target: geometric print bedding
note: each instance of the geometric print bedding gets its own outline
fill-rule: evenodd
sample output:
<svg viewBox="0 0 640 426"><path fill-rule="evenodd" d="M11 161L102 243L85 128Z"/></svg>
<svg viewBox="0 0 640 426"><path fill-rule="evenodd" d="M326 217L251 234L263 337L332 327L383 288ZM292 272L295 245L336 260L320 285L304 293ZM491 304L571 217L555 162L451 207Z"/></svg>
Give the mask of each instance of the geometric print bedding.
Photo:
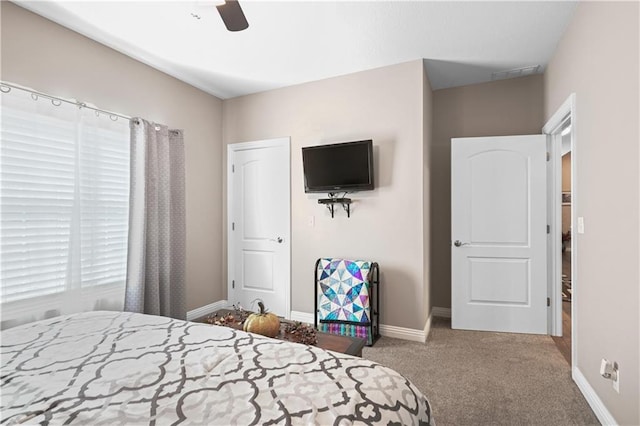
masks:
<svg viewBox="0 0 640 426"><path fill-rule="evenodd" d="M300 344L273 339L228 328L141 314L118 312L91 312L54 318L2 331L1 393L0 413L4 424L174 425L178 424L219 425L280 424L376 424L433 425L429 403L416 387L398 373L368 360Z"/></svg>
<svg viewBox="0 0 640 426"><path fill-rule="evenodd" d="M372 296L370 279L372 263L367 261L326 258L322 258L317 261L316 278L316 284L318 292L316 310L319 323L319 330L332 333L366 338L369 345L373 343L371 303Z"/></svg>

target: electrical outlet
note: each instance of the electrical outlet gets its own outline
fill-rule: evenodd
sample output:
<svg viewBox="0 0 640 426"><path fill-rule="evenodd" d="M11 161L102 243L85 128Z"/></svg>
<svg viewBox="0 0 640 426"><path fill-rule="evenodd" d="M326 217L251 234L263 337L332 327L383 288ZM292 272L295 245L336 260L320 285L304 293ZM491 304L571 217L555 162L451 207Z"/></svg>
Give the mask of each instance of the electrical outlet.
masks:
<svg viewBox="0 0 640 426"><path fill-rule="evenodd" d="M620 378L619 365L615 362L609 361L604 358L601 360L600 373L605 379L611 379L613 388L618 394L620 392L619 388Z"/></svg>
<svg viewBox="0 0 640 426"><path fill-rule="evenodd" d="M606 359L604 357L601 361L600 372L601 376L607 379L611 379L614 371L614 364Z"/></svg>
<svg viewBox="0 0 640 426"><path fill-rule="evenodd" d="M579 234L583 234L585 233L584 222L584 217L578 217L577 220L577 230Z"/></svg>
<svg viewBox="0 0 640 426"><path fill-rule="evenodd" d="M612 379L612 385L614 390L618 393L620 393L620 372L617 363L614 363L614 373Z"/></svg>

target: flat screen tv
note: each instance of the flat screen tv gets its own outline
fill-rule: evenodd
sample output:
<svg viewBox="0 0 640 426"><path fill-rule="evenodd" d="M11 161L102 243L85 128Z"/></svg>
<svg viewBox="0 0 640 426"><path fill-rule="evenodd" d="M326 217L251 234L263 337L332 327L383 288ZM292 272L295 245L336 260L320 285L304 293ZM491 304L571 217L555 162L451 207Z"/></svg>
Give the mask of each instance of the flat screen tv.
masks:
<svg viewBox="0 0 640 426"><path fill-rule="evenodd" d="M352 142L306 147L302 147L305 193L320 192L347 192L369 190L374 190L373 169L373 158L372 139Z"/></svg>

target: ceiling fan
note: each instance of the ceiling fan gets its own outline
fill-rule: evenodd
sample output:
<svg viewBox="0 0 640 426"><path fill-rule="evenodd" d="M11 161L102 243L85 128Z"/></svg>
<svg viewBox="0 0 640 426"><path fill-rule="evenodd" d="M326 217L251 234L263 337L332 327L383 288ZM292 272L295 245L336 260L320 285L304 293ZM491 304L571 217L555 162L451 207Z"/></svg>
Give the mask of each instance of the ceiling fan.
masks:
<svg viewBox="0 0 640 426"><path fill-rule="evenodd" d="M249 25L238 1L236 0L227 0L222 2L223 3L216 6L216 7L226 27L230 31L235 32L245 30Z"/></svg>

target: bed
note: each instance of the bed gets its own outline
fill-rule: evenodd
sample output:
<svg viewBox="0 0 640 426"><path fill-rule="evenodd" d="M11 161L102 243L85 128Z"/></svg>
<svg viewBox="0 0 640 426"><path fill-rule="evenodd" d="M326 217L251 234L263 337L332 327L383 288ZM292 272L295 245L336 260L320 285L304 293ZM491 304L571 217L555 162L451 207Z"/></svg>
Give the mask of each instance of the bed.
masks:
<svg viewBox="0 0 640 426"><path fill-rule="evenodd" d="M89 312L50 319L5 330L1 335L1 415L3 424L89 424L93 425L256 424L368 424L433 425L430 405L418 389L395 371L367 360L299 344L272 339L227 328L141 314L116 312Z"/></svg>

